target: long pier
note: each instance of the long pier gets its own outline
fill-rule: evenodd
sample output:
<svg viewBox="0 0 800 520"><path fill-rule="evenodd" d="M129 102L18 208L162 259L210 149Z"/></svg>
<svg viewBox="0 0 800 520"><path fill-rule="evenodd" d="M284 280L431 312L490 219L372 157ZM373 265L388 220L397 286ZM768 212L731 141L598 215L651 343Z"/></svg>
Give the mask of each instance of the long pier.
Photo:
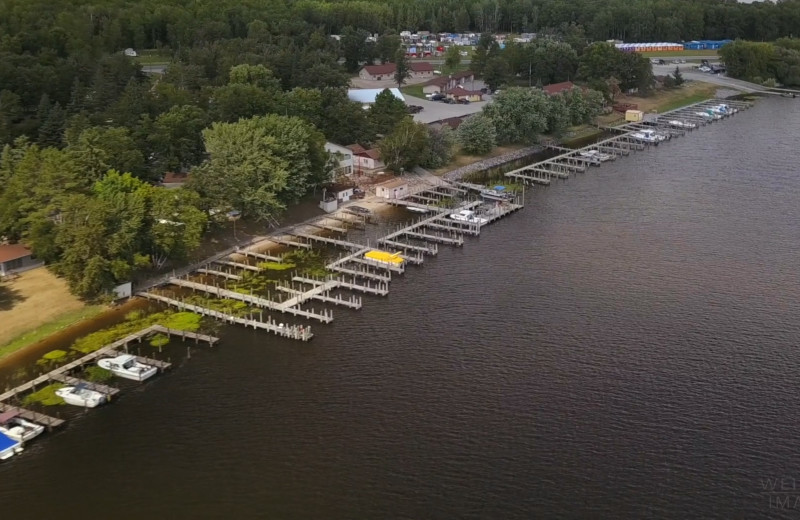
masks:
<svg viewBox="0 0 800 520"><path fill-rule="evenodd" d="M329 310L321 313L294 308L294 306L302 302L298 299L292 299L286 302L281 303L266 299L259 296L248 294L244 294L219 287L177 278L171 278L169 281L171 284L214 295L218 297L241 301L259 307L283 313L287 313L310 319L314 319L324 323L328 323L334 320Z"/></svg>
<svg viewBox="0 0 800 520"><path fill-rule="evenodd" d="M586 165L599 165L602 161L598 152L609 155L607 161L619 155L627 155L632 151L644 150L650 144L654 145L672 138L685 135L687 131L704 124L732 116L741 109L748 108L750 104L738 101L714 99L703 101L684 107L666 112L648 120L640 122L628 122L615 127L601 127L619 134L578 149L572 149L551 145L547 147L563 153L554 157L507 172L505 176L515 178L525 183L542 183L545 178L549 181L552 177L565 178L571 173L584 172ZM643 131L656 132L656 139L650 142L638 133ZM728 105L731 109L727 111L720 111L715 108L722 104ZM712 114L703 112L710 110Z"/></svg>
<svg viewBox="0 0 800 520"><path fill-rule="evenodd" d="M244 249L238 249L235 253L245 256L253 257L261 260L282 263L283 259L279 257L274 256L256 252Z"/></svg>
<svg viewBox="0 0 800 520"><path fill-rule="evenodd" d="M310 326L305 327L303 326L277 324L272 320L265 322L257 320L235 316L196 305L186 303L175 299L149 292L141 292L136 294L145 298L164 303L171 306L206 316L213 317L225 322L238 324L257 329L266 330L280 336L292 339L296 339L304 341L309 341L313 336Z"/></svg>
<svg viewBox="0 0 800 520"><path fill-rule="evenodd" d="M69 372L104 357L118 355L117 349L126 348L133 342L141 342L144 337L152 333L163 333L173 336L178 336L184 339L193 339L197 342L203 341L212 346L220 340L218 338L188 331L181 331L158 325L153 325L138 332L126 336L79 358L8 390L0 395L0 412L13 411L17 412L20 417L51 428L57 427L63 424L64 420L4 402L15 398L20 395L35 390L39 385L48 384L54 381L71 385L82 384L88 388L110 396L117 394L120 389L107 385L86 381L70 375ZM137 356L140 361L146 361L162 370L169 367L170 363Z"/></svg>

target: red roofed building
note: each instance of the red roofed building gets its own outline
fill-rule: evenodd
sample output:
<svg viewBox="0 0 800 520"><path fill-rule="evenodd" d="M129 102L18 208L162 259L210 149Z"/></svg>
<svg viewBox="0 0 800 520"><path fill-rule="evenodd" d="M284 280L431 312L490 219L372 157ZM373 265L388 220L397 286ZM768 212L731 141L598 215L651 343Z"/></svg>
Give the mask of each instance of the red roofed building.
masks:
<svg viewBox="0 0 800 520"><path fill-rule="evenodd" d="M353 168L356 174L367 174L374 173L385 168L385 165L381 159L379 149L371 149L367 150L357 144L347 146L353 153Z"/></svg>
<svg viewBox="0 0 800 520"><path fill-rule="evenodd" d="M393 63L388 63L381 65L365 65L358 74L361 79L377 81L390 79L394 79L394 75L396 71L396 65ZM409 64L410 78L417 79L432 78L434 70L433 65L427 62L414 62Z"/></svg>
<svg viewBox="0 0 800 520"><path fill-rule="evenodd" d="M450 89L447 93L447 97L459 101L465 100L468 101L481 101L483 95L480 91L476 91L468 90L459 85L454 88Z"/></svg>
<svg viewBox="0 0 800 520"><path fill-rule="evenodd" d="M470 71L461 71L448 76L442 76L436 77L430 80L423 85L423 93L428 94L443 93L459 85L466 85L474 81L474 73Z"/></svg>
<svg viewBox="0 0 800 520"><path fill-rule="evenodd" d="M13 273L14 274L40 266L44 263L34 258L30 249L20 244L10 244L8 245L0 245L0 276L6 276Z"/></svg>
<svg viewBox="0 0 800 520"><path fill-rule="evenodd" d="M563 82L547 85L543 87L542 86L542 90L549 95L554 95L566 91L570 90L576 86L570 81L565 81L567 82Z"/></svg>

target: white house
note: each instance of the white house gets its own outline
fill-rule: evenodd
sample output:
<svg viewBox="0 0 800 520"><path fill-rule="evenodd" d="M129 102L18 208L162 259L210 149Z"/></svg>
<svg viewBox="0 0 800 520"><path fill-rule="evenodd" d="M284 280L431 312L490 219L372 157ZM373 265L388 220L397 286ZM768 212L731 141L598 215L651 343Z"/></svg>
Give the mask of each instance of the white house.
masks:
<svg viewBox="0 0 800 520"><path fill-rule="evenodd" d="M379 150L375 149L365 150L362 146L356 144L347 146L353 153L354 169L358 175L374 173L381 169L385 168L385 164L381 159Z"/></svg>
<svg viewBox="0 0 800 520"><path fill-rule="evenodd" d="M376 185L376 195L379 197L389 199L402 199L408 195L408 182L401 178L395 178Z"/></svg>
<svg viewBox="0 0 800 520"><path fill-rule="evenodd" d="M342 176L351 176L354 170L354 165L353 152L346 147L330 142L326 142L324 146L325 150L337 161L337 166L334 168L333 177L335 179Z"/></svg>

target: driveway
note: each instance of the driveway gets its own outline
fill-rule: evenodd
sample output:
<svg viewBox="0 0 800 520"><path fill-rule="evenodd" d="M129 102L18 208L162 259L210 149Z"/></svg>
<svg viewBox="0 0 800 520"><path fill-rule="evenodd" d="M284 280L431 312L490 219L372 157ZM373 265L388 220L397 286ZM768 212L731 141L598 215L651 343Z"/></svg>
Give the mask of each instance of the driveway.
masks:
<svg viewBox="0 0 800 520"><path fill-rule="evenodd" d="M479 112L490 101L474 102L466 105L462 104L449 104L419 99L414 97L408 96L406 99L408 105L416 105L424 107L422 111L414 115L414 120L423 123L429 123L443 119L462 116Z"/></svg>

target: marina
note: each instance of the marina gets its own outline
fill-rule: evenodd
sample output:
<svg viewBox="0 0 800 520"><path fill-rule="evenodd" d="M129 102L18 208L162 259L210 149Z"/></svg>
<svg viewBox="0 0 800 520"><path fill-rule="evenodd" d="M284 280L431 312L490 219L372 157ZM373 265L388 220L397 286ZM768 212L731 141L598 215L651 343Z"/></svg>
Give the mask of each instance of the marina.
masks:
<svg viewBox="0 0 800 520"><path fill-rule="evenodd" d="M505 176L513 178L526 184L543 184L548 185L553 178L564 179L575 173L584 173L589 165L600 166L603 162L657 145L676 137L685 136L686 132L700 126L732 116L752 105L742 101L713 99L701 102L653 116L642 122L628 122L618 126L601 128L619 134L576 149L570 149L550 144L545 147L560 153L554 157L507 172ZM600 154L608 154L601 158Z"/></svg>

